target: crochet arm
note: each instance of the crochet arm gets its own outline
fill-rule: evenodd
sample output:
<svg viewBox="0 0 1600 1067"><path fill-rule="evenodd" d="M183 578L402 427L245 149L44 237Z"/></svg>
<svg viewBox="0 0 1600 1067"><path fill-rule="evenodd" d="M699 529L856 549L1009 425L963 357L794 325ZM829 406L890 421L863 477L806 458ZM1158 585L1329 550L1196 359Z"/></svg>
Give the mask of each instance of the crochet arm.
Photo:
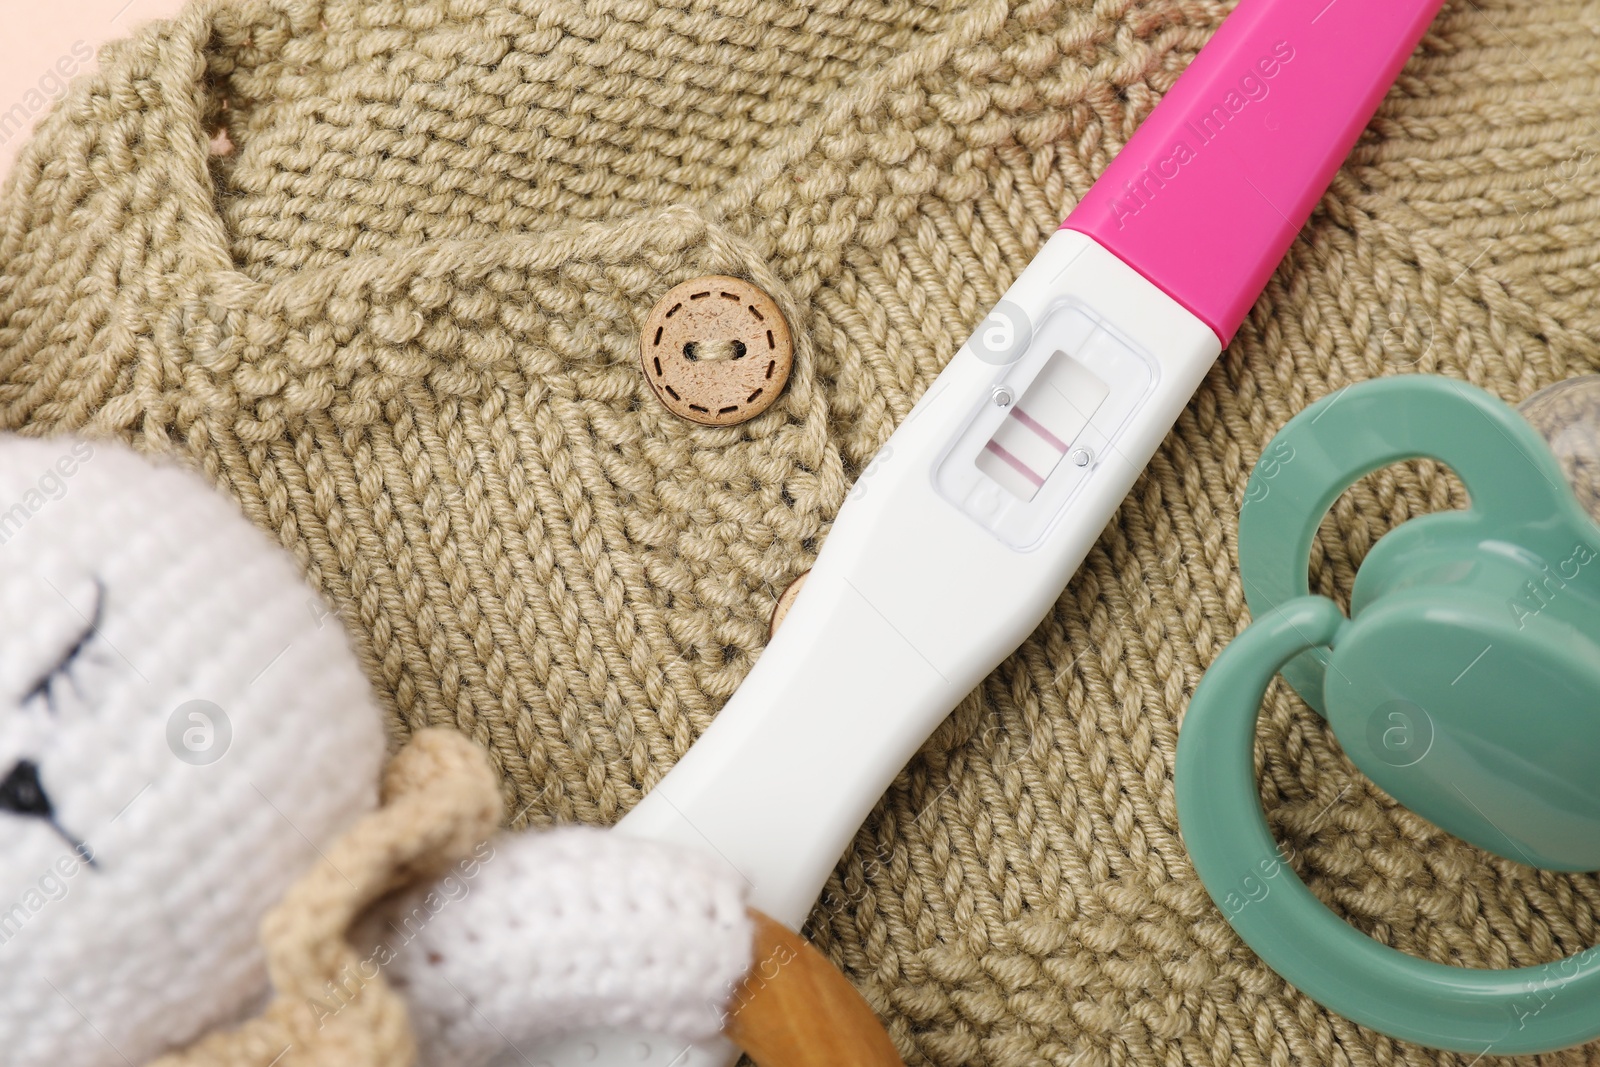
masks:
<svg viewBox="0 0 1600 1067"><path fill-rule="evenodd" d="M356 942L406 1001L419 1044L419 1067L476 1067L545 1038L594 1027L614 1027L661 1034L689 1042L705 1040L721 1030L724 1006L752 963L753 924L746 913L743 884L737 875L690 853L592 828L565 828L552 831L497 835L433 884L404 894L379 908L356 933Z"/></svg>

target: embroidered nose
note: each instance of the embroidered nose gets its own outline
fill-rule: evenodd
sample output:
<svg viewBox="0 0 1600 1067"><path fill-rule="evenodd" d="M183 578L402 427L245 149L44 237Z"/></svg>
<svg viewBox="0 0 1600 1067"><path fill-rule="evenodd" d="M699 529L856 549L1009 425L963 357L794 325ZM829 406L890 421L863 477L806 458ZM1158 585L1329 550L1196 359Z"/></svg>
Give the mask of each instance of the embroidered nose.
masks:
<svg viewBox="0 0 1600 1067"><path fill-rule="evenodd" d="M67 831L56 819L51 801L41 782L37 764L30 760L19 760L0 782L0 812L42 819L69 845L90 868L98 867L90 847Z"/></svg>
<svg viewBox="0 0 1600 1067"><path fill-rule="evenodd" d="M0 784L0 811L43 818L54 823L54 814L50 800L41 783L37 765L29 760L21 760L16 763Z"/></svg>

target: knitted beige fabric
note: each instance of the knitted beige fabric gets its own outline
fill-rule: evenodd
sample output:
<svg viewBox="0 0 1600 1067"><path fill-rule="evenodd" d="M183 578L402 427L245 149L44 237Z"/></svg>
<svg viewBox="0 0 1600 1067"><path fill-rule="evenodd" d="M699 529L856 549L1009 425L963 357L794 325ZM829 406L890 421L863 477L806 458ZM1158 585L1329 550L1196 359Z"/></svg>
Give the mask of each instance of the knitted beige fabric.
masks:
<svg viewBox="0 0 1600 1067"><path fill-rule="evenodd" d="M510 807L532 821L614 822L682 755L759 654L773 601L812 558L853 477L1213 30L1227 5L1195 0L661 0L242 0L204 3L116 48L39 130L0 206L0 424L34 433L82 427L190 458L291 549L344 616L399 732L450 724L490 748ZM1046 622L944 725L887 795L843 860L808 930L861 987L912 1064L1414 1064L1457 1061L1362 1031L1291 990L1242 947L1196 881L1177 832L1171 773L1179 718L1201 672L1246 620L1235 564L1236 513L1251 465L1278 426L1330 389L1379 374L1437 370L1512 399L1600 365L1600 199L1594 51L1600 8L1567 0L1456 0L1448 6L1239 334ZM1491 859L1398 810L1349 766L1320 722L1280 686L1268 702L1260 736L1264 796L1277 832L1317 891L1362 929L1413 954L1466 966L1531 965L1596 943L1600 883ZM749 277L777 299L797 337L795 376L776 407L740 428L699 428L665 413L637 371L637 329L670 286L706 272ZM1360 557L1391 523L1462 499L1439 470L1411 465L1374 476L1336 505L1313 564L1324 589L1346 590Z"/></svg>

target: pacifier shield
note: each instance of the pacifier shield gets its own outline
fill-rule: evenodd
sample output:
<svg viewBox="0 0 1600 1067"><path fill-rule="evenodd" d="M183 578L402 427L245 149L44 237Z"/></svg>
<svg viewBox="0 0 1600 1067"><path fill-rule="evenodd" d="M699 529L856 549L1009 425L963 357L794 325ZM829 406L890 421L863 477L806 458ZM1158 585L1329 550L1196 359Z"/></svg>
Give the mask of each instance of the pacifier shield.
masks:
<svg viewBox="0 0 1600 1067"><path fill-rule="evenodd" d="M1397 801L1454 835L1507 859L1549 869L1584 871L1600 869L1600 778L1593 771L1600 754L1600 658L1593 643L1564 623L1542 616L1517 620L1505 605L1467 589L1394 592L1372 606L1342 635L1330 658L1325 684L1328 721L1353 763Z"/></svg>

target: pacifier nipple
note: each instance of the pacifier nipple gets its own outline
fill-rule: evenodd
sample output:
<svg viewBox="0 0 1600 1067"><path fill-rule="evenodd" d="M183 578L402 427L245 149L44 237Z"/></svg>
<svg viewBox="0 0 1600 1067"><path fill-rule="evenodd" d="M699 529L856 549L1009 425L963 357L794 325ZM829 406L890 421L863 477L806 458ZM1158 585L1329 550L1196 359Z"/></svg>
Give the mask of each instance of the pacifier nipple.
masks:
<svg viewBox="0 0 1600 1067"><path fill-rule="evenodd" d="M1519 413L1547 440L1579 502L1596 522L1600 522L1600 375L1588 375L1556 383L1532 395L1519 406Z"/></svg>

